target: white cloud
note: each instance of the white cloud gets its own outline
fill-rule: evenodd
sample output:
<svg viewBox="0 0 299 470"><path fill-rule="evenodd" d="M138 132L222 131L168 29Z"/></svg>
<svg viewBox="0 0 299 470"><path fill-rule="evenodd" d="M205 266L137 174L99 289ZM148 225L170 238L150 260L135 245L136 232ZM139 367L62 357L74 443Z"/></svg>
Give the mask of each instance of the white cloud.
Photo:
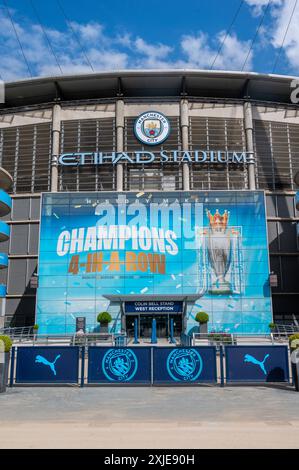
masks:
<svg viewBox="0 0 299 470"><path fill-rule="evenodd" d="M150 44L141 38L139 37L131 43L131 49L134 54L131 59L133 67L142 68L153 69L157 69L170 68L174 67L173 63L168 59L169 55L173 52L173 48L167 45L161 44Z"/></svg>
<svg viewBox="0 0 299 470"><path fill-rule="evenodd" d="M284 44L284 50L289 63L295 71L299 72L299 31L298 27L299 21L299 3L298 3L293 16ZM272 45L277 48L280 48L288 25L288 23L294 7L294 1L286 0L281 7L274 10L273 15L275 20L271 39Z"/></svg>
<svg viewBox="0 0 299 470"><path fill-rule="evenodd" d="M296 0L272 0L270 13L272 22L266 32L266 36L268 41L278 52L282 44L284 39L283 51L290 65L294 72L299 72L299 30L298 26L299 22L299 1L296 5ZM253 12L257 14L261 14L263 6L267 4L269 0L246 0L246 3L253 8ZM296 6L288 31L287 29L295 4ZM284 41L285 32L287 31L287 34Z"/></svg>
<svg viewBox="0 0 299 470"><path fill-rule="evenodd" d="M245 0L247 4L251 7L253 7L253 9L252 11L255 16L259 15L263 12L263 8L267 6L269 0ZM271 2L271 6L280 5L285 0L270 0Z"/></svg>
<svg viewBox="0 0 299 470"><path fill-rule="evenodd" d="M126 53L114 49L110 39L104 35L102 25L94 22L85 24L72 23L70 28L64 31L60 31L53 29L46 29L46 33L50 41L63 73L79 73L92 72L87 60L92 63L95 70L101 70L126 68L128 64L128 57ZM33 75L59 75L60 71L55 58L49 49L47 41L39 24L29 24L23 27L15 20L15 26L22 43L23 50ZM28 70L20 49L10 21L0 9L0 52L1 56L0 71L2 77L6 80L11 80L28 76ZM78 34L79 42L72 33L72 29Z"/></svg>
<svg viewBox="0 0 299 470"><path fill-rule="evenodd" d="M220 32L217 37L217 40L213 47L211 47L209 37L203 33L199 33L198 36L193 36L189 35L184 37L181 44L182 48L188 59L189 66L195 68L210 68L214 60L218 53L219 48L223 44L214 66L214 68L234 70L238 70L242 68L250 47L249 42L245 41L240 41L235 34L229 35L226 38L224 43L225 32ZM250 69L252 66L252 52L250 52L245 69Z"/></svg>
<svg viewBox="0 0 299 470"><path fill-rule="evenodd" d="M151 43L140 37L134 37L126 32L116 35L108 34L103 25L94 21L86 23L73 22L64 30L59 30L52 28L46 28L47 35L64 74L92 72L88 60L92 65L95 71L131 68L210 68L224 38L225 32L220 32L212 38L200 30L197 34L189 34L178 38L176 46L163 43ZM12 11L18 34L21 39L24 52L34 76L59 75L60 71L55 58L49 49L44 33L39 24L30 23L26 18L19 22L17 12ZM28 70L23 58L11 24L4 11L0 9L0 52L1 56L0 71L5 80L11 80L28 76ZM214 68L236 70L242 67L250 46L250 42L240 40L235 33L227 36ZM246 68L252 69L253 55L251 51ZM259 1L245 0L256 7ZM73 29L77 37L74 38Z"/></svg>
<svg viewBox="0 0 299 470"><path fill-rule="evenodd" d="M151 56L154 58L160 59L164 59L172 50L172 48L166 45L160 44L156 45L152 45L145 42L142 38L138 37L134 42L134 46L135 46L137 51L147 56Z"/></svg>
<svg viewBox="0 0 299 470"><path fill-rule="evenodd" d="M99 41L100 39L104 39L103 30L103 26L100 24L95 22L91 22L86 24L80 24L76 22L71 22L71 26L73 30L79 34L83 41L91 42L93 43Z"/></svg>
<svg viewBox="0 0 299 470"><path fill-rule="evenodd" d="M63 30L46 27L46 31L64 74L92 72L88 62L90 61L95 71L131 68L170 68L210 68L225 37L225 31L212 36L202 31L178 37L175 45L164 43L151 43L141 36L135 37L127 31L115 35L101 24L95 21L84 23L73 22ZM34 24L22 16L22 21L18 20L18 12L11 10L15 25L31 69L34 76L57 75L61 73L55 59L49 48L44 33L39 24ZM245 70L253 69L254 51L258 48L270 48L270 53L279 50L296 0L271 0L270 8L253 51L250 52ZM4 9L0 9L0 52L1 56L0 69L1 76L6 80L28 77L28 70L17 41L10 21ZM235 32L226 37L213 69L221 69L240 70L248 53L251 40L241 40ZM293 72L299 72L299 1L284 44L282 57L286 58ZM253 15L261 15L265 10L269 0L245 0ZM73 34L74 29L77 39Z"/></svg>

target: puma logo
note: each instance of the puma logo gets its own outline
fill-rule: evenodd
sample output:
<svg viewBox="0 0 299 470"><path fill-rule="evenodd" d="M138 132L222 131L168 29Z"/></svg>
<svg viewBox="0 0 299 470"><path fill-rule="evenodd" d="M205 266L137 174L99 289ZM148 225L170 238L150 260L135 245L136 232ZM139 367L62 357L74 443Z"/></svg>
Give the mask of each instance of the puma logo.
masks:
<svg viewBox="0 0 299 470"><path fill-rule="evenodd" d="M45 357L44 357L40 355L37 355L35 359L35 363L38 363L43 364L49 367L55 376L56 376L56 372L55 365L56 361L61 357L60 353L59 356L58 354L53 362L48 361Z"/></svg>
<svg viewBox="0 0 299 470"><path fill-rule="evenodd" d="M265 363L266 359L271 355L267 354L266 354L263 360L264 361L260 361L252 356L248 354L247 353L244 357L244 362L249 363L251 363L255 365L258 365L261 369L264 374L267 375L267 374L264 363Z"/></svg>

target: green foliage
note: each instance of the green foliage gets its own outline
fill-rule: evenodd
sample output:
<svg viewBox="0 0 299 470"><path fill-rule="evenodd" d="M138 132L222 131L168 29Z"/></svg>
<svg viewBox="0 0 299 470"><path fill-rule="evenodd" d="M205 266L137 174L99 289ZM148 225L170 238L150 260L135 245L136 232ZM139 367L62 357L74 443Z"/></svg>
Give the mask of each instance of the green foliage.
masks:
<svg viewBox="0 0 299 470"><path fill-rule="evenodd" d="M215 332L208 335L208 339L211 341L215 342L232 344L232 339L230 334L226 333L219 332Z"/></svg>
<svg viewBox="0 0 299 470"><path fill-rule="evenodd" d="M299 346L299 337L299 333L295 333L295 334L289 336L289 343L292 350L293 348L293 350L298 348ZM296 342L298 345L297 344L294 348L294 344L292 347L292 343L293 341L297 341Z"/></svg>
<svg viewBox="0 0 299 470"><path fill-rule="evenodd" d="M97 322L101 324L107 324L111 322L112 320L112 318L109 312L102 312L98 314L97 318Z"/></svg>
<svg viewBox="0 0 299 470"><path fill-rule="evenodd" d="M37 324L33 325L33 330L38 330L39 326L40 325Z"/></svg>
<svg viewBox="0 0 299 470"><path fill-rule="evenodd" d="M4 344L4 352L9 352L11 349L13 343L10 337L5 335L0 335L0 342L1 340Z"/></svg>
<svg viewBox="0 0 299 470"><path fill-rule="evenodd" d="M273 330L274 328L275 330L276 324L272 322L268 325L269 327L269 329Z"/></svg>
<svg viewBox="0 0 299 470"><path fill-rule="evenodd" d="M202 311L201 311L197 313L195 319L198 323L203 324L207 323L209 320L209 316L206 312Z"/></svg>

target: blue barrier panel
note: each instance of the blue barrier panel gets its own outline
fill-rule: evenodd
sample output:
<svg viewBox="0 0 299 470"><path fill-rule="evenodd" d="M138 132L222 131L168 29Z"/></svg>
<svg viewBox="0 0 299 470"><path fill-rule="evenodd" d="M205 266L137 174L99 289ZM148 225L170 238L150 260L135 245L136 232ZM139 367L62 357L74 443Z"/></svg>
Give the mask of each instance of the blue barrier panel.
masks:
<svg viewBox="0 0 299 470"><path fill-rule="evenodd" d="M16 383L78 383L79 355L79 348L76 346L65 346L63 347L57 346L39 347L17 347L17 354L16 377Z"/></svg>
<svg viewBox="0 0 299 470"><path fill-rule="evenodd" d="M171 384L188 383L192 384L201 383L213 383L217 382L216 353L216 348L213 346L208 346L204 347L192 347L184 348L158 347L154 349L153 380L153 384Z"/></svg>
<svg viewBox="0 0 299 470"><path fill-rule="evenodd" d="M289 381L289 374L288 351L287 346L225 346L226 366L226 382L285 382Z"/></svg>
<svg viewBox="0 0 299 470"><path fill-rule="evenodd" d="M123 383L146 384L151 384L151 347L121 347L88 347L88 383L100 383L119 384Z"/></svg>

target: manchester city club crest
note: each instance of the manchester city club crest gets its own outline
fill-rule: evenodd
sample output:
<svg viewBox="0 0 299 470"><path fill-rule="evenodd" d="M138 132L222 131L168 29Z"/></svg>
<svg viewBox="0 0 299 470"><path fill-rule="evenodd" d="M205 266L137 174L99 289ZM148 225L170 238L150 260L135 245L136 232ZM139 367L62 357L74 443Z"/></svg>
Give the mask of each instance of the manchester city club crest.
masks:
<svg viewBox="0 0 299 470"><path fill-rule="evenodd" d="M149 145L156 145L160 144L168 138L170 131L170 127L169 120L161 113L153 111L142 113L137 119L136 118L134 129L136 137L143 143Z"/></svg>
<svg viewBox="0 0 299 470"><path fill-rule="evenodd" d="M135 354L132 350L126 349L109 349L104 356L102 362L102 369L104 374L109 381L127 382L131 380L135 375L137 370L138 364L138 360Z"/></svg>
<svg viewBox="0 0 299 470"><path fill-rule="evenodd" d="M176 381L189 382L195 381L198 378L202 371L203 366L203 362L201 357L199 353L194 349L174 349L169 355L167 359L167 370L172 379Z"/></svg>

